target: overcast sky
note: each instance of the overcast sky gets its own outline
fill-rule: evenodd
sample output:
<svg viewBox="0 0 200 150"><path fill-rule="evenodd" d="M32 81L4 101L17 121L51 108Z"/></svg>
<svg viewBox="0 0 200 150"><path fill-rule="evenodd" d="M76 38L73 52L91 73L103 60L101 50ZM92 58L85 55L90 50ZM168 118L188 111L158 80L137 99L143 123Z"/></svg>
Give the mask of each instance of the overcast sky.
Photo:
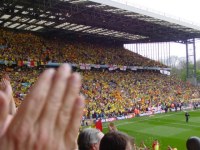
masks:
<svg viewBox="0 0 200 150"><path fill-rule="evenodd" d="M135 4L158 11L171 15L182 18L182 19L197 23L198 23L200 27L200 0L123 0L134 4ZM186 54L185 49L185 45L181 44L171 44L171 55L175 55L181 57L185 57ZM196 46L197 59L200 59L200 41L197 41Z"/></svg>

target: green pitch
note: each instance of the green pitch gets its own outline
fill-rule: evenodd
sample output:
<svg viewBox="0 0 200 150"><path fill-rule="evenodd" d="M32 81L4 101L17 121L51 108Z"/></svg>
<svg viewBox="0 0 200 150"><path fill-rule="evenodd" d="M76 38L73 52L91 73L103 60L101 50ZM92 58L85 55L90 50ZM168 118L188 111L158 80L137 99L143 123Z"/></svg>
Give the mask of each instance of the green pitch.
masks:
<svg viewBox="0 0 200 150"><path fill-rule="evenodd" d="M159 114L154 116L148 117L138 117L131 119L125 120L115 121L115 124L119 130L126 133L135 138L135 140L138 146L143 140L147 146L151 148L152 142L154 139L158 139L160 144L160 150L167 150L167 146L170 145L170 146L178 148L178 150L186 150L186 140L191 136L196 136L200 137L200 110L194 110L196 111L191 110L193 111L189 111L190 116L189 121L189 123L186 123L184 114L186 113L184 112L172 112L165 114ZM103 123L104 128L104 132L107 132L107 123Z"/></svg>

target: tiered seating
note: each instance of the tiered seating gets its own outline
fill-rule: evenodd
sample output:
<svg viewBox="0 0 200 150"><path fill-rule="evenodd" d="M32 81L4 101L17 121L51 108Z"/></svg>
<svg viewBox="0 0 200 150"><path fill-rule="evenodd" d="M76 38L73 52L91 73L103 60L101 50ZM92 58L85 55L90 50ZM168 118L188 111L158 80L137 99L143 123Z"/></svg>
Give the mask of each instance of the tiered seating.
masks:
<svg viewBox="0 0 200 150"><path fill-rule="evenodd" d="M79 63L100 64L107 64L133 66L151 66L166 67L158 62L149 59L125 49L121 48L111 47L106 47L102 45L94 45L86 43L80 43L77 41L70 42L62 39L55 39L47 40L39 36L34 35L30 33L16 33L8 31L0 30L0 46L3 45L8 47L4 49L1 49L0 56L0 60L8 60L17 61L21 60L26 61L47 62L51 61L52 62L60 62L58 63L67 62L79 64Z"/></svg>

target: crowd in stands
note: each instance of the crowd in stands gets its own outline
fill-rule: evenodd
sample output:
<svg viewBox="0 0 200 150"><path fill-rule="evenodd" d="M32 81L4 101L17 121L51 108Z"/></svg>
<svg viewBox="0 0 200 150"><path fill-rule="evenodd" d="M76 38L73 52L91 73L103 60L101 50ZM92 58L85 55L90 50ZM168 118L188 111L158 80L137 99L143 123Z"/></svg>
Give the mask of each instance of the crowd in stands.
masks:
<svg viewBox="0 0 200 150"><path fill-rule="evenodd" d="M98 64L119 65L134 66L163 67L167 67L160 63L144 57L138 54L132 52L123 48L118 48L110 46L106 48L102 44L96 45L89 44L87 43L71 42L63 39L61 40L54 38L50 40L47 40L40 36L34 35L30 33L17 33L0 29L0 46L4 46L6 47L0 50L1 51L0 60L15 61L15 62L24 61L33 61L38 63L36 64L41 64L49 62L56 62L60 63L67 62L79 64L80 63L94 64Z"/></svg>
<svg viewBox="0 0 200 150"><path fill-rule="evenodd" d="M192 86L181 81L172 76L168 76L155 72L150 71L136 72L128 71L124 72L116 71L111 72L109 71L82 71L80 72L83 77L83 84L81 89L81 93L86 97L85 117L88 118L108 117L125 114L125 113L134 112L135 109L137 109L141 112L145 112L151 107L166 107L170 108L172 104L174 108L174 106L181 104L190 99L195 98L199 95L193 95L198 90ZM29 92L29 88L32 86L43 69L21 68L11 68L5 67L1 67L1 72L0 77L7 73L10 77L15 99L18 106L23 99L25 95Z"/></svg>
<svg viewBox="0 0 200 150"><path fill-rule="evenodd" d="M87 104L85 110L85 118L95 118L101 116L109 116L123 114L136 109L143 112L154 106L161 106L164 108L174 106L178 106L182 105L182 102L198 96L198 94L194 96L195 88L188 84L184 83L172 76L163 75L157 72L149 71L136 72L130 71L123 72L115 71L110 72L107 70L100 71L82 71L81 73L83 77L83 85L81 91L85 96ZM134 65L145 66L162 66L162 64L158 64L154 61L141 56L137 54L124 49L108 48L81 43L77 44L68 43L66 44L55 38L50 40L47 40L39 36L28 33L16 33L0 29L0 45L5 47L0 49L0 60L11 60L17 62L21 60L29 61L31 60L39 62L41 64L48 61L55 62L85 63L104 64ZM18 105L29 90L29 88L35 81L40 73L44 69L33 68L35 69L21 68L14 69L11 67L1 66L1 75L8 73L12 80L12 84L14 95Z"/></svg>
<svg viewBox="0 0 200 150"><path fill-rule="evenodd" d="M157 71L118 71L109 71L106 69L98 69L90 71L84 71L78 70L82 77L82 85L80 91L85 97L84 118L106 118L124 115L130 113L139 114L145 112L154 107L159 107L165 110L169 108L180 107L189 100L195 98L199 98L199 90L194 87L189 83L185 83L173 76L167 76L162 74ZM0 75L1 79L6 73L10 78L13 91L13 97L18 108L23 101L25 96L30 93L30 87L32 87L45 67L37 65L42 65L48 62L56 62L60 63L67 62L79 64L79 63L102 64L110 64L136 66L148 66L167 67L158 62L151 60L140 55L121 48L106 48L100 45L96 46L91 44L69 43L62 42L58 39L46 40L39 36L28 33L16 33L0 29L0 60L17 62L18 64L14 66L0 64ZM34 61L36 63L34 68L24 67L18 63L20 61ZM132 146L134 144L130 142L132 139L117 130L113 132L120 136ZM108 145L105 143L108 142L113 133L105 135L104 140L105 144L101 147ZM143 142L143 149L148 150L146 149ZM128 145L125 142L125 147ZM169 147L170 150L173 149ZM110 131L112 126L111 124Z"/></svg>

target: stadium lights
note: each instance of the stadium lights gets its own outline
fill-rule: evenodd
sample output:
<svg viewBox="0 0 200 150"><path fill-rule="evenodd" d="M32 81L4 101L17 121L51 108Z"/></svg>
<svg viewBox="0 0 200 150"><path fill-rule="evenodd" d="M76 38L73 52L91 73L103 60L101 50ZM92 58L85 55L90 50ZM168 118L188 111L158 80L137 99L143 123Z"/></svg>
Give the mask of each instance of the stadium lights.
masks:
<svg viewBox="0 0 200 150"><path fill-rule="evenodd" d="M50 16L49 18L53 19L57 17L54 16Z"/></svg>
<svg viewBox="0 0 200 150"><path fill-rule="evenodd" d="M77 0L75 1L74 1L69 2L73 4L85 2L89 0Z"/></svg>
<svg viewBox="0 0 200 150"><path fill-rule="evenodd" d="M16 16L10 20L15 21L16 21L22 17Z"/></svg>
<svg viewBox="0 0 200 150"><path fill-rule="evenodd" d="M28 10L33 11L33 8L28 8Z"/></svg>
<svg viewBox="0 0 200 150"><path fill-rule="evenodd" d="M67 1L71 1L69 0L59 0L65 2Z"/></svg>
<svg viewBox="0 0 200 150"><path fill-rule="evenodd" d="M37 21L36 19L31 19L31 20L27 22L29 23L33 23Z"/></svg>
<svg viewBox="0 0 200 150"><path fill-rule="evenodd" d="M66 22L64 23L63 23L59 25L55 26L55 28L61 28L71 23Z"/></svg>
<svg viewBox="0 0 200 150"><path fill-rule="evenodd" d="M139 14L129 14L125 15L125 16L133 18L137 18L143 16Z"/></svg>
<svg viewBox="0 0 200 150"><path fill-rule="evenodd" d="M35 24L41 25L47 22L46 20L42 20L38 22Z"/></svg>
<svg viewBox="0 0 200 150"><path fill-rule="evenodd" d="M45 14L41 14L41 15L38 16L40 17L45 17L49 16Z"/></svg>
<svg viewBox="0 0 200 150"><path fill-rule="evenodd" d="M84 26L84 27L74 30L75 31L81 31L91 28L91 26Z"/></svg>
<svg viewBox="0 0 200 150"><path fill-rule="evenodd" d="M90 4L88 5L86 5L86 7L91 8L102 8L106 6L107 5L99 4L91 4L93 5Z"/></svg>
<svg viewBox="0 0 200 150"><path fill-rule="evenodd" d="M63 29L67 29L78 25L76 24L70 24L64 27L63 28Z"/></svg>
<svg viewBox="0 0 200 150"><path fill-rule="evenodd" d="M45 25L48 26L49 26L55 23L56 22L53 22L49 21L51 22L46 22Z"/></svg>
<svg viewBox="0 0 200 150"><path fill-rule="evenodd" d="M30 29L37 27L35 25L31 25L27 27L26 26L25 30L32 30Z"/></svg>
<svg viewBox="0 0 200 150"><path fill-rule="evenodd" d="M5 20L11 17L11 15L4 14L1 18L1 19L5 19Z"/></svg>
<svg viewBox="0 0 200 150"><path fill-rule="evenodd" d="M4 22L0 20L0 23Z"/></svg>
<svg viewBox="0 0 200 150"><path fill-rule="evenodd" d="M25 6L16 5L15 8L21 9Z"/></svg>
<svg viewBox="0 0 200 150"><path fill-rule="evenodd" d="M119 37L123 37L127 39L135 40L138 39L143 39L148 37L143 36L135 35L123 32L122 32L111 30L100 28L90 28L90 29L82 31L82 32L101 35L107 36L111 36L119 38Z"/></svg>
<svg viewBox="0 0 200 150"><path fill-rule="evenodd" d="M12 23L10 22L5 22L4 25L4 27L6 27Z"/></svg>
<svg viewBox="0 0 200 150"><path fill-rule="evenodd" d="M22 14L26 14L25 15L29 13L28 11L22 11Z"/></svg>
<svg viewBox="0 0 200 150"><path fill-rule="evenodd" d="M24 24L23 24L19 26L15 29L20 29L28 25Z"/></svg>
<svg viewBox="0 0 200 150"><path fill-rule="evenodd" d="M14 28L20 25L20 23L15 23L9 26L7 27L10 28Z"/></svg>
<svg viewBox="0 0 200 150"><path fill-rule="evenodd" d="M20 10L16 9L15 8L14 13L16 13Z"/></svg>
<svg viewBox="0 0 200 150"><path fill-rule="evenodd" d="M82 25L78 25L70 28L67 29L70 30L75 30L79 28L82 28L84 26Z"/></svg>
<svg viewBox="0 0 200 150"><path fill-rule="evenodd" d="M31 19L29 18L22 18L18 20L21 22L26 22Z"/></svg>
<svg viewBox="0 0 200 150"><path fill-rule="evenodd" d="M45 27L39 26L33 29L30 30L34 31L37 31Z"/></svg>

